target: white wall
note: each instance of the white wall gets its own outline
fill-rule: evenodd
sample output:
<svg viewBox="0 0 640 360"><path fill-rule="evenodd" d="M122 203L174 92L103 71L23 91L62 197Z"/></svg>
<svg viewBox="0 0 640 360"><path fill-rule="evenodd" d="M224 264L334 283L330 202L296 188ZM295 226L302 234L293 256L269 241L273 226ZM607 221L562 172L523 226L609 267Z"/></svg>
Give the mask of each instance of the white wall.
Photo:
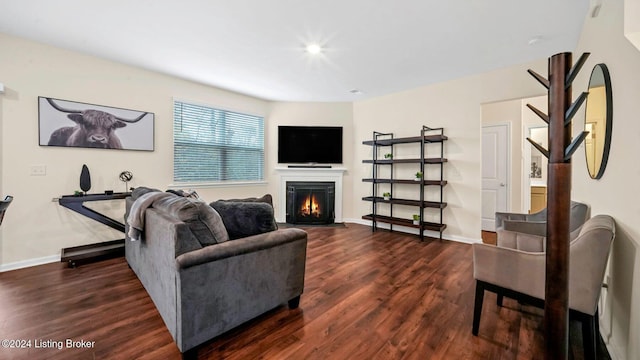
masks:
<svg viewBox="0 0 640 360"><path fill-rule="evenodd" d="M266 150L266 156L270 161L270 165L266 167L269 178L269 191L274 197L274 206L278 206L277 196L286 196L286 194L280 194L279 183L279 175L273 170L277 163L277 135L278 125L317 126L343 126L343 164L338 166L347 168L343 178L343 194L352 194L354 181L351 169L353 169L353 154L355 146L353 131L353 108L352 103L321 103L305 102L301 103L293 102L275 102L271 104L268 119L268 130L265 141L271 145ZM353 205L349 198L343 198L343 214L353 214Z"/></svg>
<svg viewBox="0 0 640 360"><path fill-rule="evenodd" d="M500 100L527 97L540 94L539 84L525 72L529 68L545 73L546 69L546 59L537 62L495 71L368 100L359 101L354 104L354 132L357 142L370 139L373 131L392 132L398 137L411 136L418 136L422 125L433 127L443 127L449 139L445 144L445 157L449 159L445 167L445 178L449 182L445 189L445 201L448 205L444 212L444 221L448 226L444 233L445 238L467 241L480 241L481 227L481 143L481 104ZM359 146L355 153L355 178L371 177L371 165L363 164L361 160L371 158L371 147ZM353 200L357 214L363 215L371 212L371 204L365 202L360 199L371 191L369 186L354 186Z"/></svg>
<svg viewBox="0 0 640 360"><path fill-rule="evenodd" d="M616 219L616 231L609 271L610 277L608 293L604 293L605 307L600 309L603 318L600 323L603 334L614 359L640 359L640 272L640 204L637 188L640 181L640 169L637 158L640 151L640 123L637 118L640 111L640 52L623 36L623 0L604 1L598 17L586 19L581 37L574 55L574 59L583 52L592 53L574 84L574 95L587 89L591 70L596 63L605 63L610 71L613 93L613 129L611 150L607 167L601 180L592 180L588 175L584 153L584 145L575 153L573 161L573 186L572 197L585 200L592 206L592 214L610 214ZM574 121L574 134L582 130L584 123L584 105L581 113L577 114Z"/></svg>
<svg viewBox="0 0 640 360"><path fill-rule="evenodd" d="M76 53L0 34L0 78L5 87L5 93L0 96L1 143L0 148L2 171L0 179L2 194L12 194L15 198L1 227L1 251L0 262L5 270L20 261L39 259L50 261L60 254L60 248L122 238L121 234L58 205L52 198L71 193L79 188L79 175L83 163L89 167L92 179L91 193L112 189L123 192L125 185L118 180L118 174L125 169L133 172L134 178L130 186L146 185L165 189L172 183L173 163L172 132L172 101L173 97L253 113L268 115L269 102L262 100ZM38 146L38 95L111 106L155 112L155 152L46 147ZM208 199L246 195L259 195L267 192L267 184L245 187L197 189ZM90 204L118 218L122 217L123 201L108 202ZM30 176L31 165L46 165L47 176Z"/></svg>
<svg viewBox="0 0 640 360"><path fill-rule="evenodd" d="M240 186L221 186L196 189L203 198L210 200L272 194L277 207L278 177L273 170L277 163L277 125L323 125L344 127L344 168L352 168L354 146L351 103L274 103L144 70L0 34L0 47L7 56L0 57L0 77L5 86L5 94L0 95L0 161L2 172L0 187L1 193L14 195L15 199L0 230L0 270L55 260L62 248L121 238L121 234L58 205L52 198L78 190L80 169L86 163L91 173L93 193L111 189L123 192L126 186L117 179L122 170L130 170L135 176L129 186L147 186L165 189L172 184L173 165L172 98L265 116L265 183ZM38 145L37 96L43 96L155 112L155 151L150 152L44 147ZM122 217L123 201L113 201L87 204L117 219ZM47 176L29 176L31 165L46 165ZM344 180L344 193L352 193L352 174L347 170ZM353 204L348 201L343 204L345 213L352 213Z"/></svg>

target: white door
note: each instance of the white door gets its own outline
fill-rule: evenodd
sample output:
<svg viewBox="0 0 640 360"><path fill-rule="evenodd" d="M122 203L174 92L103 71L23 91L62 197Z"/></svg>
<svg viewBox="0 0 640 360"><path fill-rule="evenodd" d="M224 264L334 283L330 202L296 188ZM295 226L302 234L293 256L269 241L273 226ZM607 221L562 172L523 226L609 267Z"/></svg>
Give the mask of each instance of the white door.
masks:
<svg viewBox="0 0 640 360"><path fill-rule="evenodd" d="M508 198L507 194L508 186L507 182L508 154L508 125L504 125L486 126L482 128L482 230L489 231L495 231L495 212L507 212L507 204Z"/></svg>

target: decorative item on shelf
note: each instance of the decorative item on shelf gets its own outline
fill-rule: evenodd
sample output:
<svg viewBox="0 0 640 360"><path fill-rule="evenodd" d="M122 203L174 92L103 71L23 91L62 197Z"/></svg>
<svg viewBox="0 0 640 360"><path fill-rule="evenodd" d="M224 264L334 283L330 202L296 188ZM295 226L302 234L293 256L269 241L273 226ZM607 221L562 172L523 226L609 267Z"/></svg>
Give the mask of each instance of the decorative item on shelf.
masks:
<svg viewBox="0 0 640 360"><path fill-rule="evenodd" d="M393 158L393 154L390 153L386 153L384 156L385 159L391 159Z"/></svg>
<svg viewBox="0 0 640 360"><path fill-rule="evenodd" d="M89 170L85 163L83 165L80 176L80 186L81 190L83 190L85 195L90 190L91 186L91 179Z"/></svg>
<svg viewBox="0 0 640 360"><path fill-rule="evenodd" d="M391 193L389 192L384 192L383 195L384 200L390 200L391 196Z"/></svg>
<svg viewBox="0 0 640 360"><path fill-rule="evenodd" d="M420 215L418 214L413 214L413 224L415 225L419 225L420 223Z"/></svg>
<svg viewBox="0 0 640 360"><path fill-rule="evenodd" d="M415 181L421 181L423 177L423 173L421 171L417 171L419 172L416 172L415 177Z"/></svg>
<svg viewBox="0 0 640 360"><path fill-rule="evenodd" d="M122 171L119 175L119 180L125 183L125 192L129 191L128 182L132 180L133 176L131 172L124 170L126 171Z"/></svg>

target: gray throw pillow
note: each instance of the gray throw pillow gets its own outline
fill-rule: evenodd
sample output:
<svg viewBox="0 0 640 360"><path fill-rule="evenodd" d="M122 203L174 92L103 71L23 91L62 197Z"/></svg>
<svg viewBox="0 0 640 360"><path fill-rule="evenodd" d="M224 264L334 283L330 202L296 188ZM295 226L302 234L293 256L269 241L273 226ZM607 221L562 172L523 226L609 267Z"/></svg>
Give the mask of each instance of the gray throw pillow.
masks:
<svg viewBox="0 0 640 360"><path fill-rule="evenodd" d="M272 231L276 230L277 226L274 217L274 212L273 208L270 204L263 202L216 201L210 204L221 216L230 239L236 239Z"/></svg>
<svg viewBox="0 0 640 360"><path fill-rule="evenodd" d="M202 246L206 246L224 242L228 240L229 236L219 213L207 204L201 201L189 198L178 196L170 196L158 200L153 203L153 208L165 212L171 216L176 217L183 222L187 224L194 235Z"/></svg>

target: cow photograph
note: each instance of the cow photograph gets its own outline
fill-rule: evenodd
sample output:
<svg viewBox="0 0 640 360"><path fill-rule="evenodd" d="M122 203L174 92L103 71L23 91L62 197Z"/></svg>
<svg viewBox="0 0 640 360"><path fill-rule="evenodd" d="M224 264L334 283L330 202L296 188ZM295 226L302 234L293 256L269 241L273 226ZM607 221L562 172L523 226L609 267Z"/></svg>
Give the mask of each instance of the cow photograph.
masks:
<svg viewBox="0 0 640 360"><path fill-rule="evenodd" d="M39 142L41 146L51 146L93 148L154 151L154 113L90 104L44 97L39 97Z"/></svg>

